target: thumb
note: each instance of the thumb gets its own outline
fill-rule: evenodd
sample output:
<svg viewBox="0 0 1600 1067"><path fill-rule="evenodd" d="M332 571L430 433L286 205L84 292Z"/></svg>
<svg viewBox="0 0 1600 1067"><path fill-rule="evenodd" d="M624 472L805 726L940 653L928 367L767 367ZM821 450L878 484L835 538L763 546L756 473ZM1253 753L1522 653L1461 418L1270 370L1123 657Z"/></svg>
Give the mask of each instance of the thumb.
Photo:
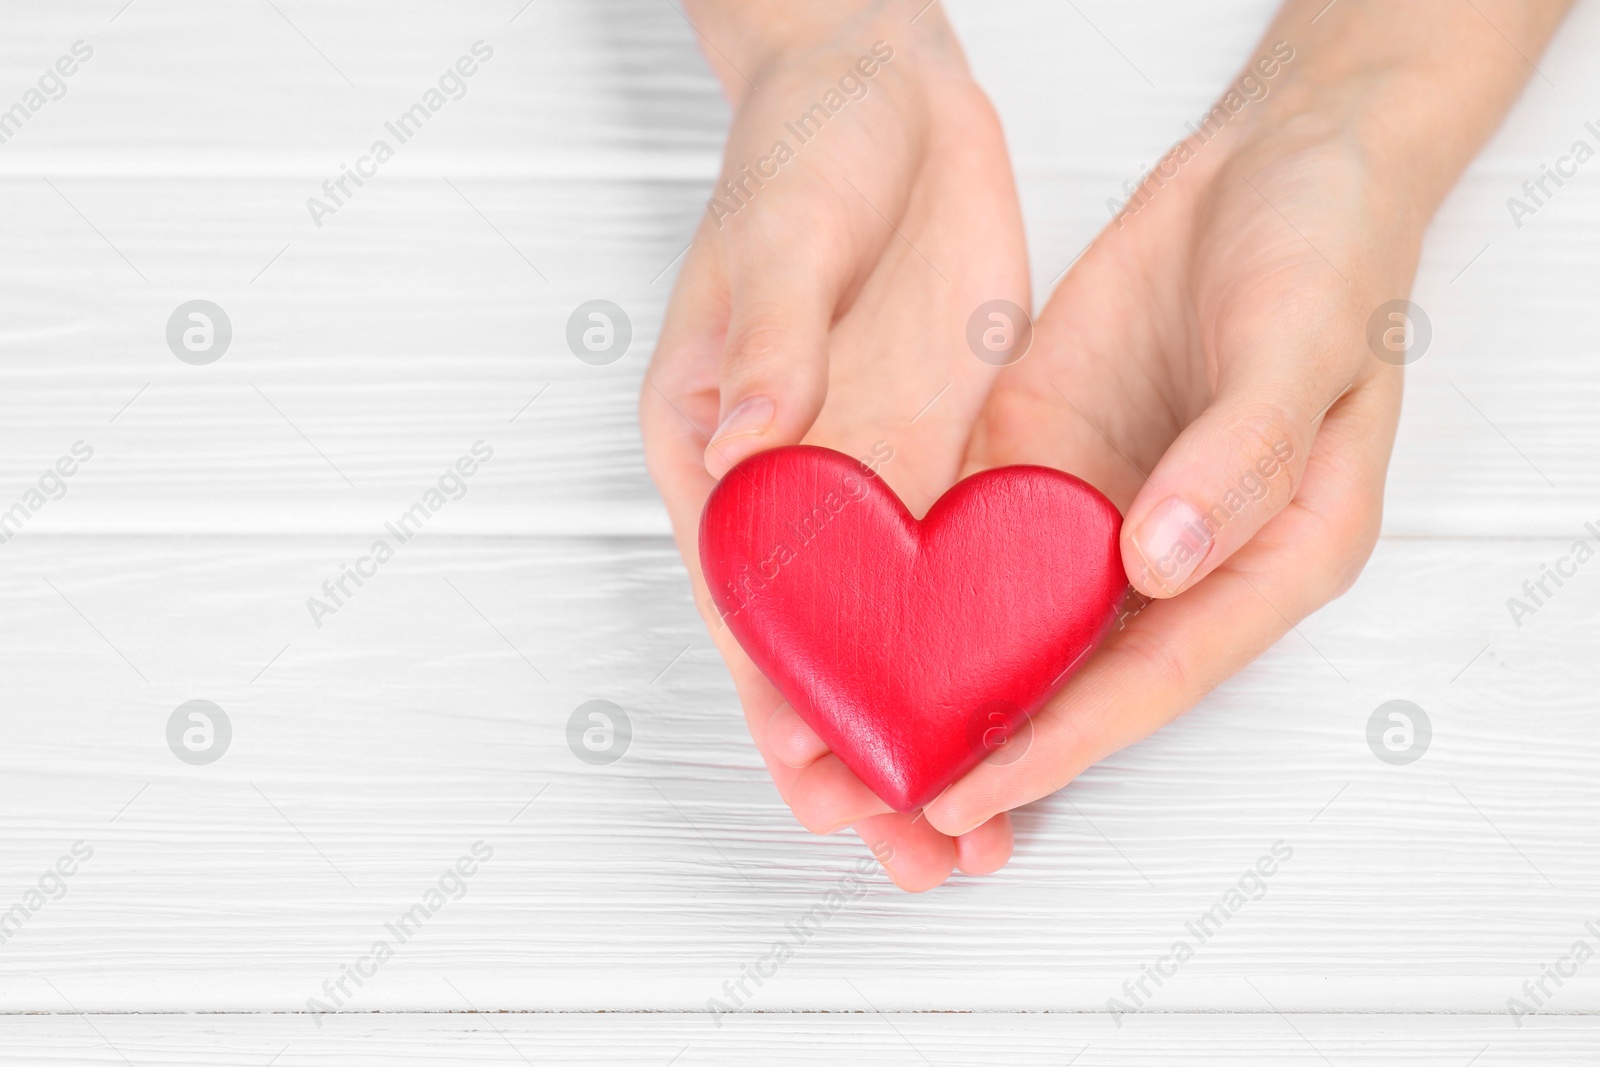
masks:
<svg viewBox="0 0 1600 1067"><path fill-rule="evenodd" d="M799 442L818 416L827 392L829 334L842 287L842 255L825 251L831 242L819 232L781 236L771 217L729 234L729 314L726 346L720 369L720 419L704 453L709 474L720 479L735 463L758 451Z"/></svg>
<svg viewBox="0 0 1600 1067"><path fill-rule="evenodd" d="M727 344L721 367L719 423L705 450L707 472L718 479L743 458L759 451L800 441L819 413L827 390L827 344L833 309L832 298L813 274L784 267L757 267L759 273L733 282Z"/></svg>
<svg viewBox="0 0 1600 1067"><path fill-rule="evenodd" d="M1310 383L1277 383L1252 382L1220 393L1209 407L1170 446L1129 509L1121 534L1123 559L1131 584L1148 597L1170 597L1194 584L1226 560L1290 503L1303 478L1318 419L1340 391L1338 385L1324 391Z"/></svg>

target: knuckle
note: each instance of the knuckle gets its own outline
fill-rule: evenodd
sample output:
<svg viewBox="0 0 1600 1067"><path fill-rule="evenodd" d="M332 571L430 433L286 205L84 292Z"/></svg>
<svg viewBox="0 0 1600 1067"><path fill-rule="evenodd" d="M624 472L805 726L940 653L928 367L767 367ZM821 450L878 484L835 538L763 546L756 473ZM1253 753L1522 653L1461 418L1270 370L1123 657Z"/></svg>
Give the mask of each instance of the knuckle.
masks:
<svg viewBox="0 0 1600 1067"><path fill-rule="evenodd" d="M1269 405L1259 405L1240 412L1229 421L1223 431L1233 464L1231 480L1223 487L1222 500L1214 502L1213 512L1230 518L1247 507L1256 508L1263 522L1282 511L1294 498L1299 489L1309 448L1309 427L1302 428L1280 408Z"/></svg>
<svg viewBox="0 0 1600 1067"><path fill-rule="evenodd" d="M1291 492L1298 487L1298 482L1309 447L1310 437L1309 423L1303 426L1279 405L1260 403L1247 408L1238 415L1232 429L1234 438L1241 446L1240 454L1252 468L1259 470L1264 466L1281 467L1289 471Z"/></svg>
<svg viewBox="0 0 1600 1067"><path fill-rule="evenodd" d="M796 333L777 308L758 306L749 310L746 316L730 328L724 366L724 376L769 373L783 366L787 355L793 347Z"/></svg>
<svg viewBox="0 0 1600 1067"><path fill-rule="evenodd" d="M1132 627L1122 633L1121 639L1107 650L1108 655L1126 657L1131 663L1133 676L1138 677L1149 692L1156 694L1187 694L1193 691L1195 684L1190 668L1175 651L1170 642L1156 638L1149 629ZM1079 726L1073 744L1084 745L1090 740L1083 734L1083 727Z"/></svg>

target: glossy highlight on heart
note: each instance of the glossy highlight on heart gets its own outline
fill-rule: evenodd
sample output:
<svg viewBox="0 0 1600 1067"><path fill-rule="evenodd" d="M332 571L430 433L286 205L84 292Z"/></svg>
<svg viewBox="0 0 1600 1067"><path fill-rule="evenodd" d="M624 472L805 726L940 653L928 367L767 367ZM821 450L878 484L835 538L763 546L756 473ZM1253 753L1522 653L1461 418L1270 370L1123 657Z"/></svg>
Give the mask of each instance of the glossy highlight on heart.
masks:
<svg viewBox="0 0 1600 1067"><path fill-rule="evenodd" d="M723 620L752 660L834 753L884 801L903 813L921 807L1020 729L1108 633L1127 585L1118 547L1121 517L1114 505L1090 485L1068 474L1038 465L997 468L970 476L951 488L918 521L872 469L848 455L803 444L757 453L734 467L711 493L701 517L699 545L704 576Z"/></svg>

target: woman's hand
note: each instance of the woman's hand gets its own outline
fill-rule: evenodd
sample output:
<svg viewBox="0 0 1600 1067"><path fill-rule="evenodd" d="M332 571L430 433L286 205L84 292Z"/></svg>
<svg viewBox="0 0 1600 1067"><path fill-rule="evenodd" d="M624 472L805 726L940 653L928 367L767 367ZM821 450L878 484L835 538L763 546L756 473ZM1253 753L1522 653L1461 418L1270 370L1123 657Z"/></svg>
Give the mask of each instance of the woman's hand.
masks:
<svg viewBox="0 0 1600 1067"><path fill-rule="evenodd" d="M1153 193L1146 207L1097 239L1056 292L1036 324L1034 351L1000 378L974 438L971 469L1034 462L1073 472L1104 490L1125 513L1121 550L1130 583L1152 602L1129 620L1032 722L1025 753L981 765L927 808L929 822L949 834L1057 790L1091 764L1156 730L1271 645L1295 623L1349 586L1368 557L1378 533L1385 475L1399 410L1402 371L1376 359L1365 343L1366 322L1379 303L1408 291L1419 234L1396 230L1362 159L1327 131L1308 126L1295 138L1282 131L1232 150L1200 145L1180 177ZM1337 665L1318 666L1338 685Z"/></svg>
<svg viewBox="0 0 1600 1067"><path fill-rule="evenodd" d="M1033 351L999 380L977 428L966 469L1036 462L1073 472L1105 490L1125 513L1121 550L1129 581L1150 600L1032 721L1026 751L983 763L926 808L927 821L951 836L1063 787L1085 768L1164 725L1355 581L1378 536L1385 475L1399 412L1402 371L1370 339L1406 325L1388 313L1410 290L1424 228L1447 189L1508 106L1527 71L1506 32L1536 56L1566 7L1564 0L1458 6L1433 0L1384 11L1291 0L1258 48L1234 99L1250 99L1177 147L1061 283L1036 325ZM1329 683L1346 682L1338 665L1313 648Z"/></svg>
<svg viewBox="0 0 1600 1067"><path fill-rule="evenodd" d="M733 675L753 738L781 794L806 828L822 834L853 824L901 887L917 891L941 883L953 870L994 871L1010 857L1012 829L1004 813L949 837L918 816L892 814L806 727L738 647L713 608L699 568L698 517L715 479L752 452L803 440L874 460L880 474L915 513L922 513L958 476L970 430L998 369L977 358L966 342L967 321L978 306L994 299L1028 307L1029 284L1020 214L1001 130L987 99L973 81L937 5L912 21L903 8L841 0L791 10L736 2L691 4L689 12L735 107L722 173L680 273L640 400L646 459L668 507L701 611Z"/></svg>

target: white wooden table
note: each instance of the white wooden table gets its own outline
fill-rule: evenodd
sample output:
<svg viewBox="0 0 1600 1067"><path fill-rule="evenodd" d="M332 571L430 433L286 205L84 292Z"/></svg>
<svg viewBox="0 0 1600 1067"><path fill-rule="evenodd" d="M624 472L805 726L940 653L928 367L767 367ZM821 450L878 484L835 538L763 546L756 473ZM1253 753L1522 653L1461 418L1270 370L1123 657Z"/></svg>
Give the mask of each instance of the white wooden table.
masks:
<svg viewBox="0 0 1600 1067"><path fill-rule="evenodd" d="M1449 201L1430 235L1415 296L1435 326L1433 348L1411 371L1381 544L1360 583L1181 721L1017 816L1017 857L1003 873L907 898L878 875L732 1016L706 1008L866 855L850 835L812 839L787 815L747 740L731 686L699 622L641 459L633 403L680 253L702 207L727 112L669 0L417 2L10 0L0 41L0 108L83 40L94 54L0 151L0 511L81 440L94 452L0 549L0 908L23 907L0 943L0 1060L8 1064L706 1063L1103 1064L1589 1064L1600 1055L1600 962L1587 962L1519 1026L1505 1006L1600 925L1598 563L1517 628L1504 603L1600 516L1599 181L1588 171L1518 230L1503 202L1600 117L1600 11L1579 8L1503 131ZM962 2L952 11L1015 146L1039 295L1106 219L1105 201L1171 143L1249 51L1272 3ZM495 50L455 99L319 229L305 205L479 39ZM319 629L305 606L478 440L494 458ZM1118 1020L1107 1007L1277 840L1294 858L1136 1014ZM590 298L620 304L635 332L622 360L590 367L566 349L567 316ZM1367 717L1394 697L1425 708L1434 736L1421 761L1391 767L1368 750ZM618 762L590 766L568 749L567 718L591 698L625 708L633 739ZM234 335L221 360L191 366L168 349L167 318L195 298L224 308ZM193 766L168 748L168 717L187 700L214 701L233 728L222 758ZM493 853L389 959L360 961L475 843ZM344 978L344 1013L318 1017L307 1003Z"/></svg>

